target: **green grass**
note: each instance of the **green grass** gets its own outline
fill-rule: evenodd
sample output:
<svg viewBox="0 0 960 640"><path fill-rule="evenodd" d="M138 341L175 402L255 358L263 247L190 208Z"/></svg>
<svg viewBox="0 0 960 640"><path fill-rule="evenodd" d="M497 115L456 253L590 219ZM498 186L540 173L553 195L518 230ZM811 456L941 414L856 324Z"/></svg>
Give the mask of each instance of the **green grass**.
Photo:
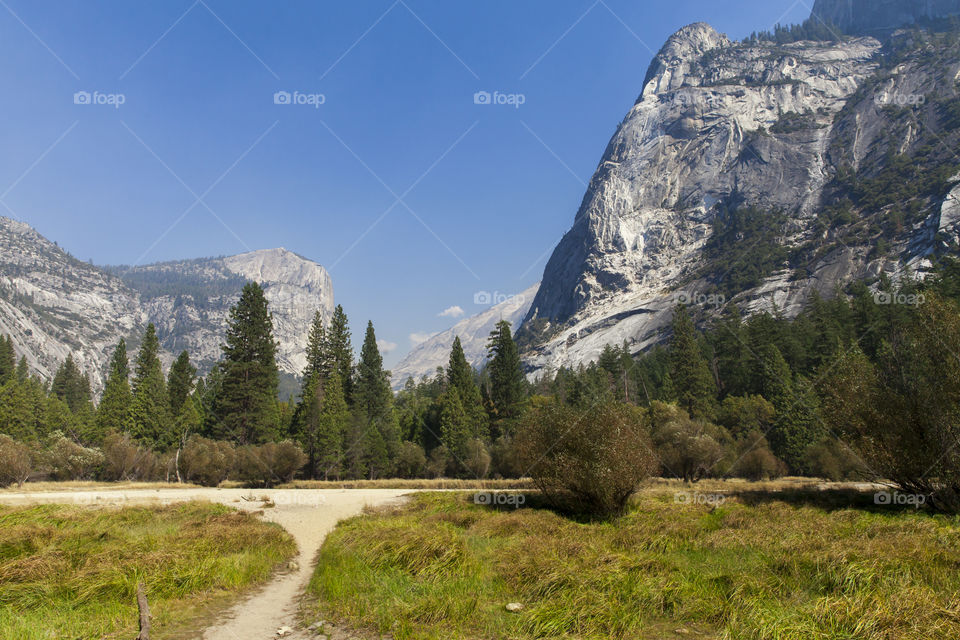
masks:
<svg viewBox="0 0 960 640"><path fill-rule="evenodd" d="M198 501L174 505L112 508L47 505L20 507L0 506L0 637L21 640L99 638L133 638L136 634L138 614L135 598L138 581L144 582L153 618L153 638L169 638L186 625L209 612L205 608L227 593L267 579L279 564L296 553L296 547L291 537L279 527L223 506Z"/></svg>
<svg viewBox="0 0 960 640"><path fill-rule="evenodd" d="M417 494L405 508L358 517L342 523L324 543L310 589L317 615L352 627L390 634L397 639L518 638L720 638L732 640L904 640L960 637L960 519L906 511L887 512L836 505L844 494L816 497L819 492L777 493L741 483L742 496L730 496L721 507L676 503L671 487L655 487L639 493L629 514L610 522L577 522L544 509L496 510L472 504L465 494ZM506 612L508 602L523 603L522 613Z"/></svg>

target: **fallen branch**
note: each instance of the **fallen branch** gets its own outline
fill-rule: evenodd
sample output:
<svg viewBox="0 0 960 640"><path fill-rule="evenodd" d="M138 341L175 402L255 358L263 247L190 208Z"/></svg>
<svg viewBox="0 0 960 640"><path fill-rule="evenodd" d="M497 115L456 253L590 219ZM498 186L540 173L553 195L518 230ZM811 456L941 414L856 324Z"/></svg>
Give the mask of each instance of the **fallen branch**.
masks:
<svg viewBox="0 0 960 640"><path fill-rule="evenodd" d="M150 615L148 603L143 583L139 582L137 592L137 601L139 612L139 633L136 640L149 640L150 622Z"/></svg>

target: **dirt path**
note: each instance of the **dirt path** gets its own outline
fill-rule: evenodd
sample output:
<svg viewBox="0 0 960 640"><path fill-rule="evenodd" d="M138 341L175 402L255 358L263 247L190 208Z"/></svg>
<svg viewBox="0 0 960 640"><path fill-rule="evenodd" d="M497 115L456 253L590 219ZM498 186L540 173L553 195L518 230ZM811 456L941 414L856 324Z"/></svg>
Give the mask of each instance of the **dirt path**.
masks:
<svg viewBox="0 0 960 640"><path fill-rule="evenodd" d="M315 556L327 534L340 520L360 513L365 506L376 506L399 500L401 496L411 492L402 490L260 490L238 489L152 489L108 490L0 493L0 502L14 504L49 502L83 504L166 503L194 499L205 499L250 511L263 509L265 519L279 524L292 534L298 545L297 568L281 575L249 595L226 612L219 622L204 632L202 640L268 640L276 638L278 629L288 627L295 631L283 637L289 640L300 640L314 636L298 629L296 617L300 596L309 581ZM263 498L269 498L275 506L264 509Z"/></svg>

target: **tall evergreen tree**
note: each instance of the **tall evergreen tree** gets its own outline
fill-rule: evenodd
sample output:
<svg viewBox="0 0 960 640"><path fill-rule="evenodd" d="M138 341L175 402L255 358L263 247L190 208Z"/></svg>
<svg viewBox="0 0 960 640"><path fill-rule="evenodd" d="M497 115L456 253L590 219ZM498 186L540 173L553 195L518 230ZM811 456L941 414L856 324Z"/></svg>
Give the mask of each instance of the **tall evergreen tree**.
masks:
<svg viewBox="0 0 960 640"><path fill-rule="evenodd" d="M462 473L466 472L466 465L469 444L473 437L472 433L473 429L470 418L464 408L458 387L452 387L445 393L441 401L440 427L442 444L446 447L452 459L451 463L455 465Z"/></svg>
<svg viewBox="0 0 960 640"><path fill-rule="evenodd" d="M351 422L350 412L343 393L342 383L338 372L333 371L326 380L324 385L323 400L319 413L319 418L316 433L316 441L318 453L317 462L319 469L325 479L340 472L342 461L344 441Z"/></svg>
<svg viewBox="0 0 960 640"><path fill-rule="evenodd" d="M15 377L16 372L16 357L14 348L12 338L4 335L0 335L0 385Z"/></svg>
<svg viewBox="0 0 960 640"><path fill-rule="evenodd" d="M58 369L52 382L51 391L55 396L66 402L68 407L74 412L80 411L83 406L90 403L91 398L89 377L80 371L73 358L72 354L68 354L65 360Z"/></svg>
<svg viewBox="0 0 960 640"><path fill-rule="evenodd" d="M307 342L306 358L307 362L303 372L303 386L304 390L315 374L324 382L329 375L331 368L331 357L326 336L326 331L321 313L316 311L312 320Z"/></svg>
<svg viewBox="0 0 960 640"><path fill-rule="evenodd" d="M188 351L182 351L171 367L168 376L167 387L171 412L171 416L179 416L183 405L192 392L197 370L190 362Z"/></svg>
<svg viewBox="0 0 960 640"><path fill-rule="evenodd" d="M21 356L21 357L17 365L16 373L16 377L19 382L23 383L28 379L29 375L29 366L25 356Z"/></svg>
<svg viewBox="0 0 960 640"><path fill-rule="evenodd" d="M670 345L671 379L679 405L695 418L713 419L717 413L716 385L700 346L694 325L685 307L679 304L674 311L672 326L673 334Z"/></svg>
<svg viewBox="0 0 960 640"><path fill-rule="evenodd" d="M524 380L521 362L516 344L512 337L510 323L502 319L491 333L487 344L489 361L488 370L490 381L490 401L498 418L511 419L517 417L520 405L524 398Z"/></svg>
<svg viewBox="0 0 960 640"><path fill-rule="evenodd" d="M328 366L337 370L341 379L345 396L348 404L352 404L353 390L353 350L351 342L351 335L347 317L341 305L336 305L329 327L325 330L323 354L322 361Z"/></svg>
<svg viewBox="0 0 960 640"><path fill-rule="evenodd" d="M363 419L371 431L375 430L378 434L368 434L366 439L367 453L367 470L373 475L381 475L389 472L391 461L395 459L400 444L398 423L393 408L393 397L387 373L384 371L382 357L379 351L372 322L368 322L361 351L353 393L354 409Z"/></svg>
<svg viewBox="0 0 960 640"><path fill-rule="evenodd" d="M133 385L133 399L128 420L129 430L133 436L149 446L159 449L167 448L177 440L172 429L172 419L169 409L169 399L159 357L160 348L155 326L150 322L144 335L135 363Z"/></svg>
<svg viewBox="0 0 960 640"><path fill-rule="evenodd" d="M112 355L107 374L104 392L97 410L96 424L98 432L101 438L111 431L121 432L127 425L132 401L132 397L129 381L129 364L125 341L122 337Z"/></svg>
<svg viewBox="0 0 960 640"><path fill-rule="evenodd" d="M217 401L218 434L239 444L259 443L275 438L277 425L277 398L279 375L276 360L276 344L273 337L272 319L264 293L259 284L253 282L246 284L237 304L231 309L225 344L222 348L224 359L221 364L223 374Z"/></svg>

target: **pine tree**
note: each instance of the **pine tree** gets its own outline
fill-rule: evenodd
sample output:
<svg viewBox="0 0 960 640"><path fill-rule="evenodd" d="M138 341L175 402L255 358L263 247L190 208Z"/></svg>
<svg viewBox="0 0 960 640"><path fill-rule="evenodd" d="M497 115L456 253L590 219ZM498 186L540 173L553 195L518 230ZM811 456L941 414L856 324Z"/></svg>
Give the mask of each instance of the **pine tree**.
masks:
<svg viewBox="0 0 960 640"><path fill-rule="evenodd" d="M451 350L446 374L447 378L448 388L457 390L459 403L466 416L466 421L471 437L487 441L489 436L488 417L482 403L482 398L478 387L475 382L473 369L467 361L459 337L455 337Z"/></svg>
<svg viewBox="0 0 960 640"><path fill-rule="evenodd" d="M490 401L498 418L512 419L517 417L520 405L524 398L524 379L521 362L516 344L511 335L511 324L502 319L491 333L488 342L488 369L490 380Z"/></svg>
<svg viewBox="0 0 960 640"><path fill-rule="evenodd" d="M111 431L121 432L127 424L132 401L132 397L129 381L129 365L125 341L122 337L113 353L107 374L104 392L97 410L96 424L98 433L101 438Z"/></svg>
<svg viewBox="0 0 960 640"><path fill-rule="evenodd" d="M0 384L4 384L15 376L16 372L16 358L12 338L4 335L0 335Z"/></svg>
<svg viewBox="0 0 960 640"><path fill-rule="evenodd" d="M440 426L442 443L447 449L452 461L462 472L466 471L465 463L467 459L469 442L473 439L471 422L464 408L458 388L451 386L441 400Z"/></svg>
<svg viewBox="0 0 960 640"><path fill-rule="evenodd" d="M23 383L28 379L29 375L29 366L25 356L21 356L21 357L17 365L16 373L16 377L19 382Z"/></svg>
<svg viewBox="0 0 960 640"><path fill-rule="evenodd" d="M246 285L237 304L231 309L225 344L222 348L224 359L221 364L223 375L217 400L218 435L242 445L264 442L276 437L277 417L277 396L279 376L276 360L276 346L272 331L272 319L264 293L259 284L252 282Z"/></svg>
<svg viewBox="0 0 960 640"><path fill-rule="evenodd" d="M154 324L150 323L145 333L135 363L133 386L133 399L128 419L128 427L131 434L148 446L158 449L165 449L177 441L172 428L172 418L169 411L169 398L159 356L160 347Z"/></svg>
<svg viewBox="0 0 960 640"><path fill-rule="evenodd" d="M372 449L368 451L367 468L371 475L381 475L389 472L390 462L394 460L400 444L398 423L393 408L393 397L387 373L384 371L382 357L379 351L372 322L368 322L360 357L354 389L354 409L363 419L371 430L377 430L377 435L368 435L367 442Z"/></svg>
<svg viewBox="0 0 960 640"><path fill-rule="evenodd" d="M336 306L329 327L325 330L322 362L326 365L337 370L341 379L345 396L348 403L352 405L353 397L353 349L351 343L351 335L347 317L341 305Z"/></svg>
<svg viewBox="0 0 960 640"><path fill-rule="evenodd" d="M333 371L327 379L324 386L322 405L319 412L319 419L316 432L317 458L317 464L325 480L334 474L339 474L342 463L344 441L351 422L350 412L345 399L339 373Z"/></svg>
<svg viewBox="0 0 960 640"><path fill-rule="evenodd" d="M321 382L326 380L330 373L331 367L331 355L329 351L325 329L321 313L317 311L314 315L309 333L306 354L307 363L302 373L304 390L316 373Z"/></svg>
<svg viewBox="0 0 960 640"><path fill-rule="evenodd" d="M90 403L91 399L89 377L80 371L73 358L72 354L68 354L65 360L58 369L52 382L51 391L54 395L64 401L73 412L80 411L83 406Z"/></svg>
<svg viewBox="0 0 960 640"><path fill-rule="evenodd" d="M188 352L183 350L171 367L168 376L167 386L171 415L179 417L182 407L192 392L197 369L191 365Z"/></svg>
<svg viewBox="0 0 960 640"><path fill-rule="evenodd" d="M670 345L671 380L679 405L690 413L691 417L713 419L717 411L716 386L708 365L704 357L697 339L697 332L685 307L679 304L675 309L672 324L673 334Z"/></svg>

